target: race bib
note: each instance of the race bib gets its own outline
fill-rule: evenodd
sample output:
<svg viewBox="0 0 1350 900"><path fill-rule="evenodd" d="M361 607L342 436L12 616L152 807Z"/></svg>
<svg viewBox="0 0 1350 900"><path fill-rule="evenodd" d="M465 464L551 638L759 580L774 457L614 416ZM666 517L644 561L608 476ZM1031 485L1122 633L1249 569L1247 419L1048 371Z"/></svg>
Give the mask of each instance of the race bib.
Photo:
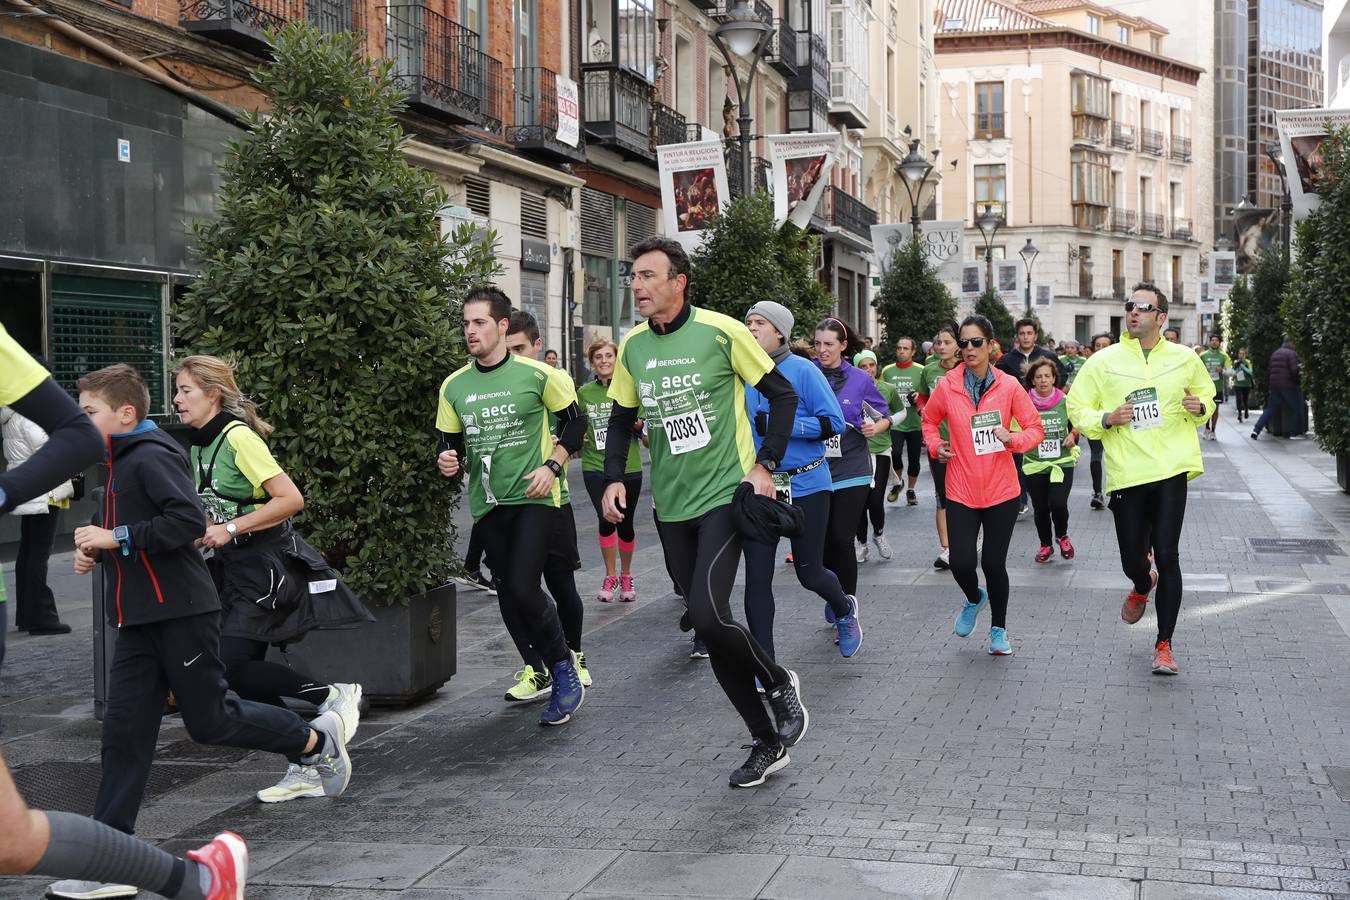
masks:
<svg viewBox="0 0 1350 900"><path fill-rule="evenodd" d="M1061 454L1061 440L1058 438L1046 438L1038 445L1037 455L1042 459L1057 459Z"/></svg>
<svg viewBox="0 0 1350 900"><path fill-rule="evenodd" d="M825 441L825 457L830 458L839 458L842 456L841 439L841 435L837 434L832 436Z"/></svg>
<svg viewBox="0 0 1350 900"><path fill-rule="evenodd" d="M777 499L783 502L792 503L791 477L785 473L773 473L773 480Z"/></svg>
<svg viewBox="0 0 1350 900"><path fill-rule="evenodd" d="M1002 425L1001 414L997 410L972 415L970 422L976 456L987 455L1004 451L1006 446L994 435L994 430Z"/></svg>
<svg viewBox="0 0 1350 900"><path fill-rule="evenodd" d="M1130 393L1126 398L1133 408L1131 427L1132 431L1148 430L1161 427L1163 423L1157 389L1153 387L1139 389Z"/></svg>
<svg viewBox="0 0 1350 900"><path fill-rule="evenodd" d="M688 412L667 417L663 420L671 455L679 455L699 449L708 445L711 440L711 434L701 409L696 408Z"/></svg>
<svg viewBox="0 0 1350 900"><path fill-rule="evenodd" d="M593 439L596 451L604 452L606 449L607 435L607 427L602 429L598 428L593 429Z"/></svg>

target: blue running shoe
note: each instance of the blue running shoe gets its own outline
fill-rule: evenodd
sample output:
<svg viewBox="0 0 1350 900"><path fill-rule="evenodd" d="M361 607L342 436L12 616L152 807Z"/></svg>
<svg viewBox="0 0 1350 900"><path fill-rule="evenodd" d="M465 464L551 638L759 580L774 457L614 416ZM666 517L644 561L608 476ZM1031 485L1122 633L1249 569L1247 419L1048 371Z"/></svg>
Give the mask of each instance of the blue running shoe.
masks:
<svg viewBox="0 0 1350 900"><path fill-rule="evenodd" d="M991 655L1012 655L1012 648L1008 640L1006 629L1001 627L992 627L990 633L990 642L988 652Z"/></svg>
<svg viewBox="0 0 1350 900"><path fill-rule="evenodd" d="M824 614L826 622L831 625L837 625L837 618L830 604L826 601L824 609Z"/></svg>
<svg viewBox="0 0 1350 900"><path fill-rule="evenodd" d="M585 689L581 681L574 654L569 651L568 657L552 666L551 671L553 680L550 701L547 708L540 715L540 725L556 726L567 723L575 711L581 706L584 699Z"/></svg>
<svg viewBox="0 0 1350 900"><path fill-rule="evenodd" d="M859 605L856 597L850 596L849 598L852 605L851 613L837 620L836 625L838 636L838 643L841 654L844 658L849 658L856 654L862 642L862 631L859 619Z"/></svg>
<svg viewBox="0 0 1350 900"><path fill-rule="evenodd" d="M979 612L987 602L987 592L982 586L979 590L979 601L975 603L964 601L961 609L956 618L954 626L954 633L961 637L968 637L973 631Z"/></svg>

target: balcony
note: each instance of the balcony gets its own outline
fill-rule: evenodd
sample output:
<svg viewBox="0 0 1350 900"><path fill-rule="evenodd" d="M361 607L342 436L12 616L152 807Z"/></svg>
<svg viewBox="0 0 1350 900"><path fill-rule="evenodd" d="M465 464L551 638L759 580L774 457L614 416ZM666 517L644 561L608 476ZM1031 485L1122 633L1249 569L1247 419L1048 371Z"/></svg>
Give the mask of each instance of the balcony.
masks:
<svg viewBox="0 0 1350 900"><path fill-rule="evenodd" d="M777 71L787 78L796 75L798 67L797 54L797 37L788 20L780 18L775 22L775 28L765 55L765 60Z"/></svg>
<svg viewBox="0 0 1350 900"><path fill-rule="evenodd" d="M827 120L831 102L831 71L826 44L822 36L811 31L796 31L796 74L787 78L788 132L823 132L828 126Z"/></svg>
<svg viewBox="0 0 1350 900"><path fill-rule="evenodd" d="M866 128L868 124L867 103L868 94L866 80L853 68L844 64L830 66L830 115L847 128Z"/></svg>
<svg viewBox="0 0 1350 900"><path fill-rule="evenodd" d="M738 142L733 142L727 147L726 156L728 187L733 197L743 196L742 188L743 178L741 159L741 148ZM752 160L752 181L753 189L759 191L769 191L772 176L771 163L765 158L754 156Z"/></svg>
<svg viewBox="0 0 1350 900"><path fill-rule="evenodd" d="M1170 220L1170 234L1173 239L1189 241L1193 239L1193 232L1192 221L1188 219L1174 218Z"/></svg>
<svg viewBox="0 0 1350 900"><path fill-rule="evenodd" d="M1139 214L1139 231L1140 235L1159 237L1164 234L1164 217L1160 214L1143 212Z"/></svg>
<svg viewBox="0 0 1350 900"><path fill-rule="evenodd" d="M513 123L506 131L506 138L516 149L535 152L558 162L582 162L586 159L584 137L580 133L575 147L558 140L558 129L560 124L555 71L540 67L522 67L514 69L514 94L515 98ZM580 109L572 110L572 116L580 117Z"/></svg>
<svg viewBox="0 0 1350 900"><path fill-rule="evenodd" d="M974 139L981 140L1000 139L1006 137L1004 128L1005 114L1001 111L993 112L975 113L973 118L974 122Z"/></svg>
<svg viewBox="0 0 1350 900"><path fill-rule="evenodd" d="M1161 156L1165 155L1165 146L1163 132L1151 129L1139 129L1141 141L1141 148L1143 152L1157 156Z"/></svg>
<svg viewBox="0 0 1350 900"><path fill-rule="evenodd" d="M1172 135L1170 139L1170 158L1178 160L1189 161L1192 156L1192 141L1188 138Z"/></svg>
<svg viewBox="0 0 1350 900"><path fill-rule="evenodd" d="M1115 275L1112 280L1113 290L1113 299L1120 301L1125 301L1128 297L1128 289L1126 279L1123 275Z"/></svg>
<svg viewBox="0 0 1350 900"><path fill-rule="evenodd" d="M710 12L719 6L718 0L690 0L691 4L695 7L702 10Z"/></svg>
<svg viewBox="0 0 1350 900"><path fill-rule="evenodd" d="M639 76L625 69L607 67L584 69L583 112L586 134L595 143L613 147L627 157L655 162L654 146L685 142L688 130L683 116L659 103L652 103L651 85Z"/></svg>
<svg viewBox="0 0 1350 900"><path fill-rule="evenodd" d="M1132 233L1136 227L1136 216L1134 211L1112 206L1110 210L1110 218L1109 223L1111 231L1117 233Z"/></svg>
<svg viewBox="0 0 1350 900"><path fill-rule="evenodd" d="M501 128L506 88L501 62L476 49L479 39L475 33L439 14L420 5L386 6L386 57L393 61L392 77L395 84L408 95L408 105L413 110L451 123L474 125L496 133Z"/></svg>
<svg viewBox="0 0 1350 900"><path fill-rule="evenodd" d="M870 245L871 237L871 227L877 223L877 215L874 210L839 187L830 184L826 189L822 197L823 217L826 223L840 228L862 239Z"/></svg>
<svg viewBox="0 0 1350 900"><path fill-rule="evenodd" d="M971 223L971 227L976 227L975 224L984 213L986 205L999 218L1000 227L1005 227L1007 223L1007 205L1005 201L995 200L976 200L973 205Z"/></svg>
<svg viewBox="0 0 1350 900"><path fill-rule="evenodd" d="M1086 114L1073 114L1073 137L1075 142L1099 145L1106 142L1108 138L1108 120L1097 116Z"/></svg>
<svg viewBox="0 0 1350 900"><path fill-rule="evenodd" d="M1111 132L1111 146L1118 149L1135 150L1137 146L1136 128L1130 124L1113 121Z"/></svg>
<svg viewBox="0 0 1350 900"><path fill-rule="evenodd" d="M299 20L308 21L325 34L335 34L348 31L364 32L364 4L350 0L230 0L181 0L179 24L189 32L256 55L269 55L269 43L264 32L269 28L279 29L289 22Z"/></svg>

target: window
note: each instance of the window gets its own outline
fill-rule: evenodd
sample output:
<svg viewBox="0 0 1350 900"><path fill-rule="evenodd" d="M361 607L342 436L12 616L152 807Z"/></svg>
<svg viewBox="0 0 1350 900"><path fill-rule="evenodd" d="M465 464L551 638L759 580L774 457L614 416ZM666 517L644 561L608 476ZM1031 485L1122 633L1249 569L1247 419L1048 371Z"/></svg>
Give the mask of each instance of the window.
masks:
<svg viewBox="0 0 1350 900"><path fill-rule="evenodd" d="M1106 140L1108 121L1111 114L1109 80L1081 72L1073 72L1071 76L1071 105L1073 117L1073 135L1075 141L1098 143Z"/></svg>
<svg viewBox="0 0 1350 900"><path fill-rule="evenodd" d="M676 108L691 123L697 121L698 117L693 106L695 94L693 52L690 40L682 35L677 35L675 42L675 62L671 72L674 82L674 93Z"/></svg>
<svg viewBox="0 0 1350 900"><path fill-rule="evenodd" d="M1149 252L1142 252L1142 281L1154 282L1153 254Z"/></svg>
<svg viewBox="0 0 1350 900"><path fill-rule="evenodd" d="M617 39L619 64L641 75L650 82L655 79L656 35L657 31L654 9L654 0L618 0L619 18Z"/></svg>
<svg viewBox="0 0 1350 900"><path fill-rule="evenodd" d="M976 113L975 122L976 138L1001 138L1005 136L1004 127L1004 82L979 82L975 84Z"/></svg>
<svg viewBox="0 0 1350 900"><path fill-rule="evenodd" d="M1171 270L1170 274L1171 280L1170 284L1172 293L1171 298L1174 301L1182 301L1184 293L1182 286L1182 257L1175 255L1171 257Z"/></svg>
<svg viewBox="0 0 1350 900"><path fill-rule="evenodd" d="M537 0L514 0L515 54L513 64L517 67L533 67L538 65L537 20Z"/></svg>
<svg viewBox="0 0 1350 900"><path fill-rule="evenodd" d="M1129 44L1131 37L1131 32L1128 26L1121 24L1117 26L1117 40L1122 43Z"/></svg>
<svg viewBox="0 0 1350 900"><path fill-rule="evenodd" d="M474 33L474 45L472 49L482 49L482 37L485 33L488 22L486 0L460 0L459 9L459 23Z"/></svg>
<svg viewBox="0 0 1350 900"><path fill-rule="evenodd" d="M1088 30L1091 35L1101 35L1102 20L1100 16L1088 14L1087 18Z"/></svg>
<svg viewBox="0 0 1350 900"><path fill-rule="evenodd" d="M1150 35L1150 51L1154 54L1161 54L1161 37L1157 35Z"/></svg>
<svg viewBox="0 0 1350 900"><path fill-rule="evenodd" d="M1072 187L1072 203L1074 207L1074 223L1076 227L1095 228L1105 226L1107 208L1110 203L1108 192L1109 157L1105 153L1084 149L1073 149L1071 153Z"/></svg>
<svg viewBox="0 0 1350 900"><path fill-rule="evenodd" d="M981 215L986 204L1006 221L1007 217L1006 202L1006 167L1003 163L993 165L976 165L973 170L974 180L974 206L972 221Z"/></svg>
<svg viewBox="0 0 1350 900"><path fill-rule="evenodd" d="M1091 339L1092 334L1093 316L1076 315L1074 328L1075 340L1081 345L1088 345Z"/></svg>

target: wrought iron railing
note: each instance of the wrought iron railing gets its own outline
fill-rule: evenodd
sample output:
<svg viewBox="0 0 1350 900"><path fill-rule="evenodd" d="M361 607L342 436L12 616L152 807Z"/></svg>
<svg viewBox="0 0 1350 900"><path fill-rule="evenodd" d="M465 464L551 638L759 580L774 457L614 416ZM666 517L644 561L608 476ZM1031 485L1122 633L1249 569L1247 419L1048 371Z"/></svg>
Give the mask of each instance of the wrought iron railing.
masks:
<svg viewBox="0 0 1350 900"><path fill-rule="evenodd" d="M778 18L764 58L779 72L788 77L796 74L798 66L796 33L787 19Z"/></svg>
<svg viewBox="0 0 1350 900"><path fill-rule="evenodd" d="M584 134L579 133L576 148L557 140L560 118L556 80L558 74L544 67L520 67L513 70L514 114L511 125L506 130L506 139L515 146L549 148L565 154L573 152L584 158Z"/></svg>
<svg viewBox="0 0 1350 900"><path fill-rule="evenodd" d="M1007 205L1006 201L991 200L982 200L980 201L975 201L973 205L972 224L978 221L985 212L986 206L995 215L999 217L1001 225L1006 225L1007 221Z"/></svg>
<svg viewBox="0 0 1350 900"><path fill-rule="evenodd" d="M261 33L268 28L280 28L290 20L292 4L287 0L218 0L183 0L180 6L180 22L185 23L216 23L233 25Z"/></svg>
<svg viewBox="0 0 1350 900"><path fill-rule="evenodd" d="M1141 147L1143 152L1155 155L1162 156L1165 152L1164 135L1158 130L1146 129L1140 129Z"/></svg>
<svg viewBox="0 0 1350 900"><path fill-rule="evenodd" d="M1139 233L1143 235L1152 236L1161 236L1164 232L1164 218L1161 214L1144 212L1139 214Z"/></svg>
<svg viewBox="0 0 1350 900"><path fill-rule="evenodd" d="M1191 140L1188 138L1172 135L1170 139L1170 158L1182 160L1190 160L1192 156L1192 151Z"/></svg>
<svg viewBox="0 0 1350 900"><path fill-rule="evenodd" d="M386 6L386 56L394 62L392 80L409 95L410 103L436 108L456 118L494 131L500 129L505 110L506 82L500 61L477 49L479 41L476 33L419 4Z"/></svg>
<svg viewBox="0 0 1350 900"><path fill-rule="evenodd" d="M1004 112L996 112L974 113L974 139L1004 138L1005 134L1004 129Z"/></svg>
<svg viewBox="0 0 1350 900"><path fill-rule="evenodd" d="M1113 120L1111 130L1111 145L1116 148L1131 150L1136 149L1136 130L1133 125Z"/></svg>
<svg viewBox="0 0 1350 900"><path fill-rule="evenodd" d="M685 142L687 130L687 124L684 116L675 110L663 104L657 103L654 108L655 118L655 145L660 146Z"/></svg>
<svg viewBox="0 0 1350 900"><path fill-rule="evenodd" d="M1191 240L1193 237L1193 230L1191 219L1174 218L1170 222L1170 234L1174 239L1183 240Z"/></svg>
<svg viewBox="0 0 1350 900"><path fill-rule="evenodd" d="M1113 206L1110 211L1110 228L1113 232L1122 233L1132 232L1136 226L1136 215L1134 211Z"/></svg>
<svg viewBox="0 0 1350 900"><path fill-rule="evenodd" d="M826 222L841 228L866 240L871 241L871 227L877 223L876 211L834 184L826 188L824 196L824 215Z"/></svg>

